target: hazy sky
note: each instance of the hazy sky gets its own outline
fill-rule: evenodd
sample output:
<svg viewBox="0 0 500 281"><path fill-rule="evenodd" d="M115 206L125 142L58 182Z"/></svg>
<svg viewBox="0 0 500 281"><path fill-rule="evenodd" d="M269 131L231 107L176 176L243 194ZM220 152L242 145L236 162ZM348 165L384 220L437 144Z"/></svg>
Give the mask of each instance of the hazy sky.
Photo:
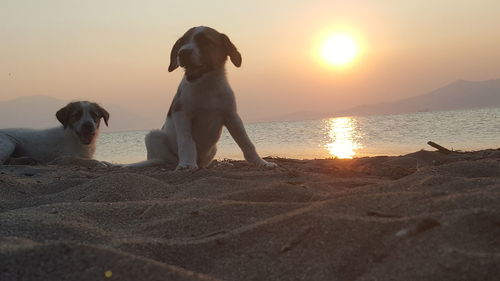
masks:
<svg viewBox="0 0 500 281"><path fill-rule="evenodd" d="M73 1L69 0L51 1L0 0L0 101L26 95L44 94L63 99L83 99L116 104L149 117L160 127L183 71L167 72L170 49L176 39L192 26L204 25L213 27L229 36L243 55L242 68L227 65L228 74L237 99L240 112L246 120L252 120L299 111L336 111L360 104L387 101L424 93L458 79L481 80L500 78L500 0L376 1L292 1L288 0L264 1L151 1L99 0ZM346 68L332 68L318 60L318 48L327 32L341 30L356 36L361 52L355 63Z"/></svg>

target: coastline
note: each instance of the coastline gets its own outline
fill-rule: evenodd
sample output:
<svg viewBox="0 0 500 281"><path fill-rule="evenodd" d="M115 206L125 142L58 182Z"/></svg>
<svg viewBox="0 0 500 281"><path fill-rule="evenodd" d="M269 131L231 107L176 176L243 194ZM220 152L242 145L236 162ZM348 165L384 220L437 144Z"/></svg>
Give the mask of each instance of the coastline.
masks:
<svg viewBox="0 0 500 281"><path fill-rule="evenodd" d="M160 168L129 169L68 166L0 166L0 280L312 280L495 280L500 271L500 148L447 154L434 151L420 151L401 156L383 156L349 159L329 159L303 160L272 158L280 167L273 170L254 168L241 161L221 161L215 167L194 172L175 172Z"/></svg>

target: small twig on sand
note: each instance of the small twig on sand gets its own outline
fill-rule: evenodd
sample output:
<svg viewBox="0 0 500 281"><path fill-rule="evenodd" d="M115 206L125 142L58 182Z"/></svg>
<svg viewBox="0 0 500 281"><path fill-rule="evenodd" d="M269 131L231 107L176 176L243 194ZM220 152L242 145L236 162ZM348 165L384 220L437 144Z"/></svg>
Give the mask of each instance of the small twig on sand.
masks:
<svg viewBox="0 0 500 281"><path fill-rule="evenodd" d="M442 146L431 141L428 141L427 144L437 149L438 149L439 152L445 153L449 154L447 153L452 153L454 152Z"/></svg>
<svg viewBox="0 0 500 281"><path fill-rule="evenodd" d="M367 216L370 216L384 218L401 218L401 216L400 215L384 213L379 212L375 211L368 211L367 214Z"/></svg>

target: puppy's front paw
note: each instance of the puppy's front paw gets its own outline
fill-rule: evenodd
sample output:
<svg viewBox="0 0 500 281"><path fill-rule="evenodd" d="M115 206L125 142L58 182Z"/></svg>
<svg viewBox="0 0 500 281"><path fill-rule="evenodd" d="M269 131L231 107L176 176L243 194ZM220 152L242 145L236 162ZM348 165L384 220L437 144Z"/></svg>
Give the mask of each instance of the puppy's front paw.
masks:
<svg viewBox="0 0 500 281"><path fill-rule="evenodd" d="M193 171L198 170L198 166L195 164L179 163L181 164L178 164L175 170L178 171Z"/></svg>
<svg viewBox="0 0 500 281"><path fill-rule="evenodd" d="M104 161L100 161L100 162L103 166L101 167L108 168L112 168L116 167L118 168L122 168L126 165L120 164L115 164L110 162Z"/></svg>
<svg viewBox="0 0 500 281"><path fill-rule="evenodd" d="M270 162L263 160L261 160L258 164L257 162L257 166L267 168L276 168L279 166L276 163Z"/></svg>

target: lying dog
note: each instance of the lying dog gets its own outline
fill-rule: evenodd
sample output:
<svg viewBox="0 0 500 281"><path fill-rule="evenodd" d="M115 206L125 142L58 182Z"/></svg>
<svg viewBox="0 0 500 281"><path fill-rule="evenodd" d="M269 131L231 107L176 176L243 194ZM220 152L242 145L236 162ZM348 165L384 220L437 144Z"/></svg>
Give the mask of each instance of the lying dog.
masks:
<svg viewBox="0 0 500 281"><path fill-rule="evenodd" d="M0 165L6 163L9 159L13 159L18 157L31 159L39 163L47 163L63 157L70 157L87 159L91 159L95 151L95 142L98 135L101 117L108 126L109 113L97 104L84 101L70 103L56 113L57 119L61 122L63 126L44 130L22 129L4 129L0 130Z"/></svg>
<svg viewBox="0 0 500 281"><path fill-rule="evenodd" d="M224 66L228 56L235 67L240 67L242 60L241 55L227 36L218 32L212 28L200 26L188 30L174 45L171 51L171 61L168 69L170 73L180 66L185 69L185 74L181 82L168 112L165 123L161 129L152 131L146 136L147 161L130 165L137 167L151 166L161 164L176 165L178 170L193 170L199 167L206 167L211 163L216 153L216 144L220 137L224 125L243 152L245 158L248 162L258 166L275 167L276 164L263 160L257 153L247 134L236 109L235 97L226 77Z"/></svg>

